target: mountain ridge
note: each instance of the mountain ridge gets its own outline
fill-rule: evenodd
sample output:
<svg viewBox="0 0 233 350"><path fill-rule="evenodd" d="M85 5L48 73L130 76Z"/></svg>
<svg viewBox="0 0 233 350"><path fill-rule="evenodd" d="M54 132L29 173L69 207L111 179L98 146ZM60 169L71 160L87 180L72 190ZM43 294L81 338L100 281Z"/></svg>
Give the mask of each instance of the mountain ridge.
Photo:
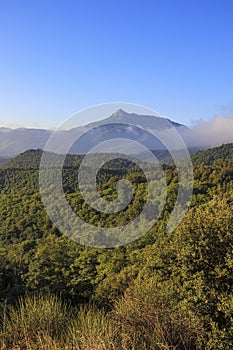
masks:
<svg viewBox="0 0 233 350"><path fill-rule="evenodd" d="M104 131L110 132L110 136L114 137L114 133L116 129L114 125L115 123L121 124L131 124L135 126L132 132L135 136L134 139L140 143L143 136L138 134L140 128L145 131L152 130L163 130L167 119L167 125L173 126L181 133L188 128L184 125L165 118L151 115L141 115L134 113L127 113L121 109L104 119L66 130L60 130L58 133L59 140L58 144L62 145L63 141L67 139L70 135L77 134L77 137L88 131L90 136L90 130L94 129L98 131L100 126L105 127ZM44 149L47 142L53 131L48 129L18 128L15 129L0 127L0 156L14 156L27 150L32 149ZM73 154L85 153L90 146L90 141L96 141L98 137L97 135L94 139L92 134L92 138L87 139L83 149L78 149L73 146L72 151ZM146 145L150 150L160 146L153 143L154 141L148 139ZM123 125L118 133L122 133L123 138L128 138L128 134L123 129ZM108 125L112 123L112 127ZM61 151L59 148L58 153Z"/></svg>

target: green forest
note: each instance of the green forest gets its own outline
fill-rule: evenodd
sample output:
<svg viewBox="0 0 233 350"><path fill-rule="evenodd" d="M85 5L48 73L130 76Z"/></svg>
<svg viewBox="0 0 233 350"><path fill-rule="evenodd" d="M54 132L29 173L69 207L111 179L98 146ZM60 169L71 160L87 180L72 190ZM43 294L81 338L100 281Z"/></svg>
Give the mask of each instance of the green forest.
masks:
<svg viewBox="0 0 233 350"><path fill-rule="evenodd" d="M233 350L233 160L233 143L198 152L191 156L194 168L194 188L188 211L179 226L171 233L166 233L166 225L176 200L178 184L176 166L168 162L166 153L163 166L167 187L166 204L159 218L149 232L130 244L108 249L87 247L61 234L46 214L39 191L39 168L42 150L32 150L24 152L0 166L0 323L0 349L95 350L191 350L198 349ZM63 170L63 185L68 201L76 213L85 220L97 225L115 226L124 224L142 210L146 199L146 179L141 170L132 162L120 158L106 163L97 174L98 191L102 197L111 201L116 197L116 185L119 179L126 178L133 184L135 194L133 202L122 215L111 214L105 215L93 210L85 203L78 189L78 169L83 156L67 155Z"/></svg>

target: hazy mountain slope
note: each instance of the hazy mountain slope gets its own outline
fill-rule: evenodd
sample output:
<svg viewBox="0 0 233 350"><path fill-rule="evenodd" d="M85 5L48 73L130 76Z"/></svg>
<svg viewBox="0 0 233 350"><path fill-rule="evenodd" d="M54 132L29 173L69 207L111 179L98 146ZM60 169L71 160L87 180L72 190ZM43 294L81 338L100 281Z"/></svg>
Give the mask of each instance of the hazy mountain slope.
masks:
<svg viewBox="0 0 233 350"><path fill-rule="evenodd" d="M111 116L105 119L79 127L57 133L58 143L57 153L62 153L62 146L65 140L74 135L78 138L83 131L87 132L86 136L82 138L82 144L80 147L80 142L73 145L70 152L76 154L85 153L97 143L98 143L100 135L100 126L105 124L105 127L101 129L101 135L106 134L106 137L111 138L121 137L122 138L131 138L139 143L143 142L148 149L161 149L163 148L159 142L155 142L155 138L151 136L149 132L155 130L160 130L164 131L164 118L152 116L147 116L127 113L121 110L118 110ZM45 146L52 132L52 130L19 128L19 129L0 128L0 156L10 156L15 155L30 149L44 149ZM171 121L171 125L175 127L181 134L187 129L185 126ZM139 128L135 127L125 130L124 123L129 124L138 125ZM127 143L122 145L122 151L126 150L128 146ZM115 153L114 145L110 151ZM142 131L142 128L146 129L148 133ZM118 126L108 124L118 123ZM89 130L94 128L96 130Z"/></svg>
<svg viewBox="0 0 233 350"><path fill-rule="evenodd" d="M32 129L22 128L16 129L0 128L0 156L10 156L18 154L28 149L37 148L41 148L43 149L48 139L51 134L51 130L37 129Z"/></svg>
<svg viewBox="0 0 233 350"><path fill-rule="evenodd" d="M3 164L7 163L11 158L11 157L4 156L0 156L0 165Z"/></svg>

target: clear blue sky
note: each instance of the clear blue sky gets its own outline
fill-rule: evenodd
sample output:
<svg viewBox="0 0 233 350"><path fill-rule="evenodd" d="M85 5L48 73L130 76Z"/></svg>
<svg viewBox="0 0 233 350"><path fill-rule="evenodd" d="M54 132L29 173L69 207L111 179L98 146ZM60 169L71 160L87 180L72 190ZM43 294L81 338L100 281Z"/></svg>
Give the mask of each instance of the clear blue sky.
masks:
<svg viewBox="0 0 233 350"><path fill-rule="evenodd" d="M191 119L208 119L217 114L233 114L233 0L139 0L62 0L0 0L0 125L13 125L53 127L59 124L68 116L79 110L95 104L114 101L132 102L152 108L171 119L190 125Z"/></svg>

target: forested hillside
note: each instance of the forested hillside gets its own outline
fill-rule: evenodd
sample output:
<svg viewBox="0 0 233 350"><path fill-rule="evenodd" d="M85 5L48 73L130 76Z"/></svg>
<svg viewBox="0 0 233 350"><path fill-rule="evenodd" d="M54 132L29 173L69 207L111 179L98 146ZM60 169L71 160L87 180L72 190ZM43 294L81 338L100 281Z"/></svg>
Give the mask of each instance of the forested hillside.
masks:
<svg viewBox="0 0 233 350"><path fill-rule="evenodd" d="M200 151L193 155L192 156L192 161L194 165L201 165L199 164L206 165L210 165L215 161L218 159L232 159L233 157L233 144L223 144L222 146L218 147L211 148L205 151Z"/></svg>
<svg viewBox="0 0 233 350"><path fill-rule="evenodd" d="M194 189L191 203L185 217L175 231L167 235L165 228L176 199L177 191L177 173L174 165L163 165L168 191L166 205L159 219L148 233L139 239L124 246L108 249L100 249L83 246L61 234L47 216L40 197L38 181L41 150L30 150L1 166L0 173L0 306L2 330L1 349L130 349L134 350L157 349L218 349L231 350L233 345L233 167L233 143L205 151L199 152L192 156L194 167ZM124 159L109 162L99 171L97 184L99 193L109 201L116 197L116 182L123 177L129 179L134 186L135 196L124 215L104 215L90 209L79 193L77 179L78 169L82 156L67 156L64 164L63 183L67 199L76 213L89 222L109 226L121 225L134 217L143 208L146 198L146 180L141 170L133 163Z"/></svg>

